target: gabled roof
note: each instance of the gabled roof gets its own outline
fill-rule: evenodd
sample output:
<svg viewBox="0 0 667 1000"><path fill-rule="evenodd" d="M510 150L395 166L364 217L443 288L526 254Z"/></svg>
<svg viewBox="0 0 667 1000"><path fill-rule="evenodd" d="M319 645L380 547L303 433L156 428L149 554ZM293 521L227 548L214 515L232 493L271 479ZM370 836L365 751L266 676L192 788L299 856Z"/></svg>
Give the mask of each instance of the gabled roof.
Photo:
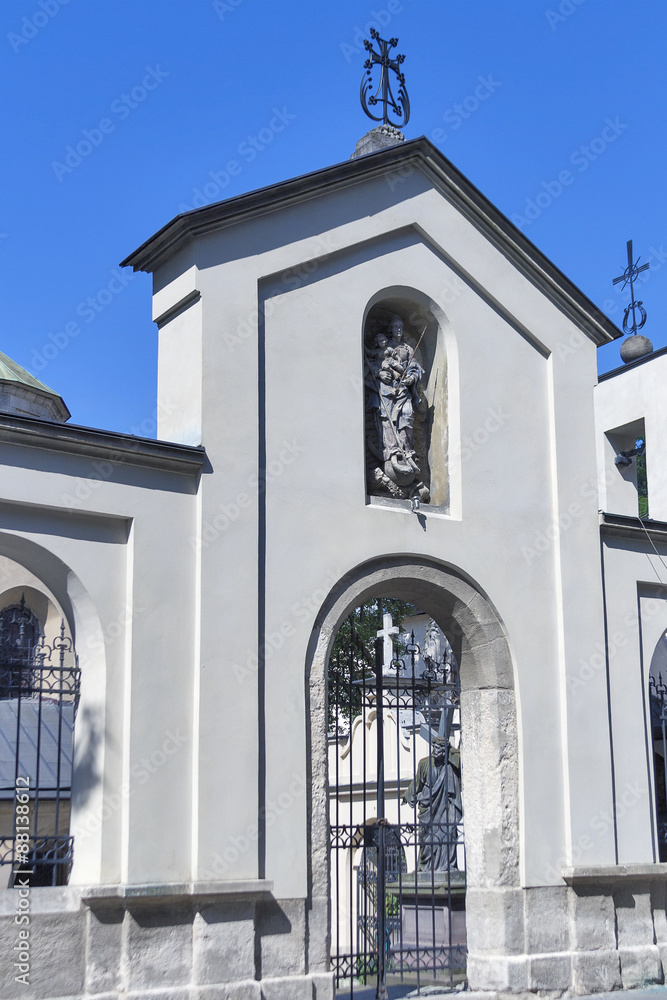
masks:
<svg viewBox="0 0 667 1000"><path fill-rule="evenodd" d="M120 266L131 266L137 271L153 272L174 254L193 240L210 232L346 188L355 183L407 167L421 171L439 192L471 222L505 256L562 311L591 337L598 346L622 337L622 333L610 320L425 137L420 138L226 200L208 205L177 216L124 260Z"/></svg>

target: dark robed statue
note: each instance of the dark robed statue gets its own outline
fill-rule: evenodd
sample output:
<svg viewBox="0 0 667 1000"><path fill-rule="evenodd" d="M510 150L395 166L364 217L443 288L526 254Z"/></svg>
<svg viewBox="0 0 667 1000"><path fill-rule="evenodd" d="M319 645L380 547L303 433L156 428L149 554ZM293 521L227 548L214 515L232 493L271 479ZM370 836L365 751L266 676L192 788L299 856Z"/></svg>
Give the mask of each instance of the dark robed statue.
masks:
<svg viewBox="0 0 667 1000"><path fill-rule="evenodd" d="M445 737L435 736L432 741L432 754L419 761L415 777L406 791L403 801L418 810L420 851L418 865L419 871L446 871L457 868L456 853L458 837L458 827L462 820L462 810L460 790L460 751L450 746Z"/></svg>

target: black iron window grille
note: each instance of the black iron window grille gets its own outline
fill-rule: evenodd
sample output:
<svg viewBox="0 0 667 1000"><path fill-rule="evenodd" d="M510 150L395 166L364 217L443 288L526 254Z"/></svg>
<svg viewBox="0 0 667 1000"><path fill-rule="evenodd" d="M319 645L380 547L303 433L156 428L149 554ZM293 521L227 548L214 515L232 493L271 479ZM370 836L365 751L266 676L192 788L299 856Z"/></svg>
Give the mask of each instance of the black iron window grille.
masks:
<svg viewBox="0 0 667 1000"><path fill-rule="evenodd" d="M22 601L0 610L0 867L0 884L12 886L16 872L29 872L28 881L31 886L62 885L67 883L72 865L73 840L69 833L74 725L80 690L80 672L72 641L61 621L59 634L48 644L36 616Z"/></svg>
<svg viewBox="0 0 667 1000"><path fill-rule="evenodd" d="M7 607L0 612L0 698L5 699L31 693L33 652L40 640L40 629L38 619L25 605L24 596L21 602Z"/></svg>

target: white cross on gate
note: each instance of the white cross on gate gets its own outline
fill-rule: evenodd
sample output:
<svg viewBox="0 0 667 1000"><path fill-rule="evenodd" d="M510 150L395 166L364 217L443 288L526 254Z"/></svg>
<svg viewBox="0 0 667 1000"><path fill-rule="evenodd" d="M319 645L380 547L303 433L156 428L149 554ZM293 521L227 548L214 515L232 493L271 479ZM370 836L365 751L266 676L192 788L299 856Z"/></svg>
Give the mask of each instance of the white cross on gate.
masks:
<svg viewBox="0 0 667 1000"><path fill-rule="evenodd" d="M377 632L377 637L383 639L383 672L387 672L391 665L394 650L391 636L398 634L400 630L397 626L393 626L392 618L390 614L383 614L383 628Z"/></svg>

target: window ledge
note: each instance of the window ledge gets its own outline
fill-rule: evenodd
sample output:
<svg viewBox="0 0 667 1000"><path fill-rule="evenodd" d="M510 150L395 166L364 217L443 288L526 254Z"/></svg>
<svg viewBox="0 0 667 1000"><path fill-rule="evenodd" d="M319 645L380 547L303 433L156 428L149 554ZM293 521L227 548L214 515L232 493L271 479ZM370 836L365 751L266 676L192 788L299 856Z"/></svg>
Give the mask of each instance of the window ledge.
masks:
<svg viewBox="0 0 667 1000"><path fill-rule="evenodd" d="M82 887L81 901L91 908L98 908L104 906L126 907L149 906L159 906L165 903L210 902L235 896L240 897L269 897L273 890L273 882L265 879L249 879L245 880L210 881L175 883L118 884Z"/></svg>
<svg viewBox="0 0 667 1000"><path fill-rule="evenodd" d="M48 887L30 887L29 892L29 912L31 916L80 912L82 904L93 910L105 909L134 909L142 907L184 904L204 905L228 899L258 900L272 897L273 882L269 880L249 879L237 880L179 883L76 885ZM0 918L13 917L17 914L18 895L15 887L0 890Z"/></svg>
<svg viewBox="0 0 667 1000"><path fill-rule="evenodd" d="M632 880L667 879L667 863L648 863L642 864L587 866L564 868L562 872L563 879L569 884L593 884Z"/></svg>

